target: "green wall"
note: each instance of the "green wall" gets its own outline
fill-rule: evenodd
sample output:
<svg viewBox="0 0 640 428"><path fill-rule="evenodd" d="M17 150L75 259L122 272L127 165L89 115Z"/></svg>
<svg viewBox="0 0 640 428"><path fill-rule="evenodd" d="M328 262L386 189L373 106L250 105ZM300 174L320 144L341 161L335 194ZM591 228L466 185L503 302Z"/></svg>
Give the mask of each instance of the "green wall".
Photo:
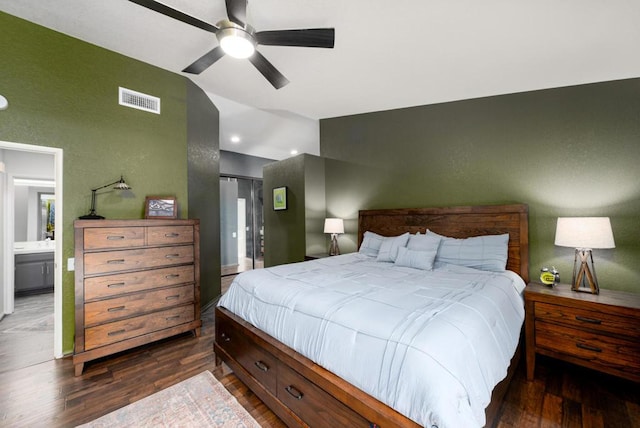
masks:
<svg viewBox="0 0 640 428"><path fill-rule="evenodd" d="M616 243L616 249L593 251L600 287L640 292L640 187L640 79L625 80L530 92L320 120L321 156L342 161L327 163L326 205L329 212L349 219L351 235L341 236L341 250L355 250L354 225L358 209L510 203L520 202L529 204L531 278L538 278L541 265L554 265L560 270L563 282L570 282L574 250L553 246L557 216L610 216Z"/></svg>
<svg viewBox="0 0 640 428"><path fill-rule="evenodd" d="M200 219L200 277L201 299L203 303L212 302L221 294L220 217L220 184L219 171L220 167L219 134L219 113L206 94L196 85L188 80L187 87L188 101L187 105L188 119L188 200L190 217Z"/></svg>
<svg viewBox="0 0 640 428"><path fill-rule="evenodd" d="M294 157L265 165L263 170L265 235L265 267L282 264L303 261L306 255L328 252L329 244L328 235L323 233L324 220L327 216L325 200L325 159L314 155L302 154ZM287 186L287 211L273 211L272 188Z"/></svg>
<svg viewBox="0 0 640 428"><path fill-rule="evenodd" d="M266 165L263 170L264 205L264 244L265 248L264 261L265 267L303 260L305 253L305 213L304 208L305 201L304 154ZM272 188L287 186L287 210L273 211L273 197Z"/></svg>
<svg viewBox="0 0 640 428"><path fill-rule="evenodd" d="M0 65L0 89L10 104L8 109L0 113L0 140L63 149L63 208L63 260L74 256L72 221L89 210L91 189L116 180L122 173L133 190L124 197L113 192L98 195L97 212L109 219L143 218L145 195L176 195L179 205L179 218L187 218L189 211L187 172L187 79L181 76L78 40L0 12L0 51L4 55ZM63 351L68 354L73 348L74 294L74 272L66 272L66 261L63 265ZM161 115L118 106L118 90L120 86L161 98Z"/></svg>

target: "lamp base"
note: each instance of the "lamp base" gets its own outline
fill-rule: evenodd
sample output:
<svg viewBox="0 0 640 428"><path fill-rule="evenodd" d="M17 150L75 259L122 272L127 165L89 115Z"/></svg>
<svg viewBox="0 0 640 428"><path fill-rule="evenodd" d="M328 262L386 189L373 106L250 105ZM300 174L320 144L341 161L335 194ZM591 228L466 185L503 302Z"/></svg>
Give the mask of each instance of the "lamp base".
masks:
<svg viewBox="0 0 640 428"><path fill-rule="evenodd" d="M96 220L105 219L105 217L95 214L89 214L81 216L80 215L79 219L86 220Z"/></svg>
<svg viewBox="0 0 640 428"><path fill-rule="evenodd" d="M340 251L338 245L337 238L337 234L332 234L331 243L331 245L329 251L329 255L331 256L340 255Z"/></svg>
<svg viewBox="0 0 640 428"><path fill-rule="evenodd" d="M574 263L574 271L572 287L572 291L587 292L593 294L599 294L599 288L595 272L595 268L593 263L592 252L590 249L576 249ZM577 261L579 257L581 261Z"/></svg>

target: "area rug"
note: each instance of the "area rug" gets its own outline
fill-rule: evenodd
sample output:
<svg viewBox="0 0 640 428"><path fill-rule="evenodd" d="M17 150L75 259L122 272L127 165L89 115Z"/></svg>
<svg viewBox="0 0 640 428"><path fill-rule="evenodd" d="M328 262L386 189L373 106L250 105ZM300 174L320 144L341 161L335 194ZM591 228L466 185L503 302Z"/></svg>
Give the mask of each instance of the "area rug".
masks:
<svg viewBox="0 0 640 428"><path fill-rule="evenodd" d="M212 374L208 370L99 418L81 426L94 428L103 427L195 427L258 428L259 425L250 415Z"/></svg>

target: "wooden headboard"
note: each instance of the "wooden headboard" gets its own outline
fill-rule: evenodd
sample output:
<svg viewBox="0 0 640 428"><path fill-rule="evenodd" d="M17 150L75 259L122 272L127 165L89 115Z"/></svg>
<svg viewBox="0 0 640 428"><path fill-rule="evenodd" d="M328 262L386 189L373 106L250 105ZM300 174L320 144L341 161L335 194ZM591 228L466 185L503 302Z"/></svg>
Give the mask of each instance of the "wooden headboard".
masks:
<svg viewBox="0 0 640 428"><path fill-rule="evenodd" d="M527 283L529 279L528 220L528 206L524 204L515 204L511 205L465 206L438 208L426 208L361 210L359 214L358 249L362 241L364 232L369 231L385 236L396 236L406 232L414 233L419 232L424 233L428 229L442 235L458 238L509 233L509 242L507 268L519 274Z"/></svg>

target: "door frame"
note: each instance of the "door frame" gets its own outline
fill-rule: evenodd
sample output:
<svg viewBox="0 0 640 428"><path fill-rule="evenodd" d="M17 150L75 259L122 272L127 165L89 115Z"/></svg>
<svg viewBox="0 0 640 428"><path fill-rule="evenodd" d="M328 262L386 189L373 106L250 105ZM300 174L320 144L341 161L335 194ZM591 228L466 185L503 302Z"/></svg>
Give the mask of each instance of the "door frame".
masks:
<svg viewBox="0 0 640 428"><path fill-rule="evenodd" d="M0 141L0 149L20 151L54 155L55 187L56 208L55 227L56 233L54 259L55 266L54 285L54 357L59 358L63 357L62 345L63 341L62 320L62 264L63 222L63 149L33 145ZM6 174L7 190L5 194L4 206L5 210L2 223L4 240L3 244L4 264L4 272L2 282L9 285L4 288L4 308L1 308L5 314L13 313L15 304L14 297L14 266L15 262L14 255L14 198L13 179L15 174Z"/></svg>

